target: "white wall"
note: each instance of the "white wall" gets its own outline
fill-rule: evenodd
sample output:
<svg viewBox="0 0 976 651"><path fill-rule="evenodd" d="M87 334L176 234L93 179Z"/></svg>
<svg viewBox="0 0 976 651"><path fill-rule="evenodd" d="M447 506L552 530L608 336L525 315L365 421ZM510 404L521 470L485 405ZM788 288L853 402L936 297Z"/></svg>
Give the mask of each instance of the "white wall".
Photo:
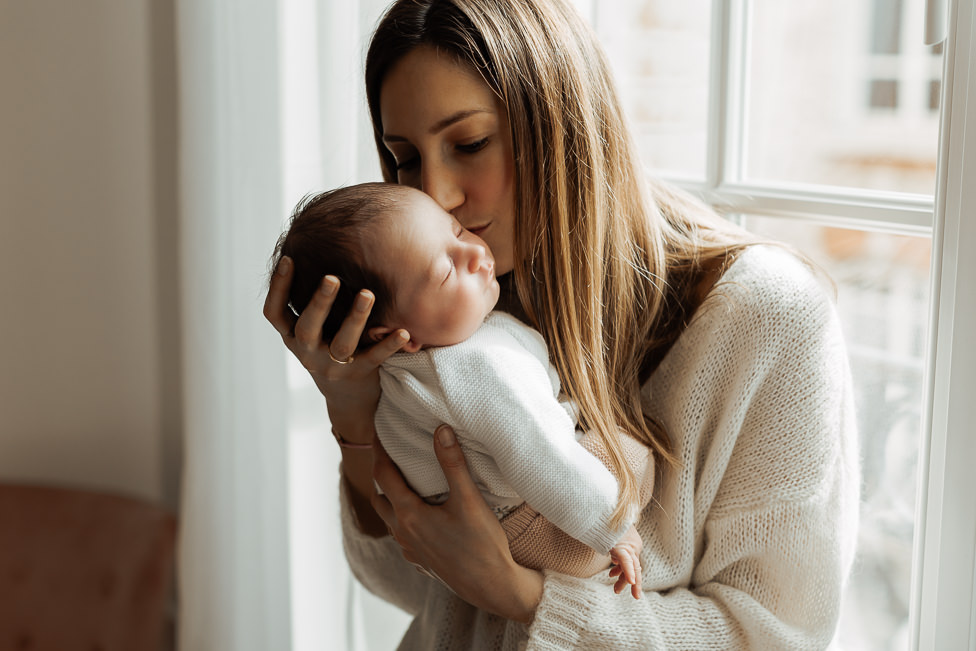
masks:
<svg viewBox="0 0 976 651"><path fill-rule="evenodd" d="M179 343L175 166L175 79L172 2L156 0L87 0L83 2L0 0L0 480L23 480L101 489L176 504L180 450Z"/></svg>

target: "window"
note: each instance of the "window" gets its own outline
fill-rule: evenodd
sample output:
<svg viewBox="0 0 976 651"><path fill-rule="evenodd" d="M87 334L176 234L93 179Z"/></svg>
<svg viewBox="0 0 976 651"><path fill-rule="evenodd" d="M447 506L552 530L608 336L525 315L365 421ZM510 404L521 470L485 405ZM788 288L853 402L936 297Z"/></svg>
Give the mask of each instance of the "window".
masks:
<svg viewBox="0 0 976 651"><path fill-rule="evenodd" d="M611 57L645 161L655 174L677 181L753 231L790 242L822 264L838 284L838 307L845 330L856 388L863 471L862 508L858 558L844 603L840 644L847 649L948 648L967 638L972 649L974 486L950 450L974 452L972 409L963 403L976 387L960 337L962 320L973 333L972 290L962 281L960 243L974 222L960 209L974 193L964 181L962 133L971 109L965 82L945 95L955 102L940 112L944 54L947 85L969 73L971 34L950 28L947 44L924 45L926 11L938 17L939 5L918 0L830 0L820 3L784 3L773 0L693 1L621 0L585 5ZM970 0L948 7L961 25L972 25ZM956 491L969 496L962 523L954 520L962 506ZM947 385L950 375L961 380L952 394Z"/></svg>
<svg viewBox="0 0 976 651"><path fill-rule="evenodd" d="M790 241L822 263L838 284L838 306L845 324L857 388L864 474L862 529L857 568L845 600L841 635L845 649L974 648L976 564L976 476L971 467L976 454L976 293L969 284L976 275L976 222L965 208L976 205L976 70L974 0L947 0L948 32L944 44L928 48L921 42L923 13L939 14L939 0L825 0L819 3L787 3L765 0L573 0L595 25L615 67L631 122L649 168L706 198L725 214L756 231ZM403 614L371 597L321 560L338 557L334 512L320 505L334 502L334 487L322 484L319 470L336 466L334 450L321 425L321 400L300 369L292 369L294 409L290 519L294 530L292 603L294 648L317 648L336 641L342 625L347 648L389 649L407 622ZM339 111L335 96L354 97L342 119L312 119L310 124L344 130L320 139L331 145L338 138L355 150L356 170L348 172L348 148L335 160L326 185L375 177L375 154L362 113L361 76L348 70L348 59L362 60L363 40L387 0L326 4L318 26L330 30L318 58L297 53L295 61L318 61L319 67L298 80L323 79L322 110ZM322 587L342 585L334 595Z"/></svg>

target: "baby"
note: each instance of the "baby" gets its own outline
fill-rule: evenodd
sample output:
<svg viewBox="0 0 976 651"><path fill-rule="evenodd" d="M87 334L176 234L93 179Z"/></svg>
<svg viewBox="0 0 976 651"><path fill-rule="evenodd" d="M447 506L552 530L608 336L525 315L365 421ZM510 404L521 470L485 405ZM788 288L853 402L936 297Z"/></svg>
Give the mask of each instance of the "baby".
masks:
<svg viewBox="0 0 976 651"><path fill-rule="evenodd" d="M323 193L300 202L275 249L273 266L285 255L295 262L289 303L296 314L302 311L327 274L341 280L337 297L323 328L323 338L332 340L358 291L368 287L376 297L359 346L368 347L400 328L409 332L409 342L380 366L381 396L375 419L377 436L412 488L432 504L445 500L449 488L433 451L432 433L442 423L452 425L473 477L505 529L515 560L528 567L550 569L577 576L590 576L612 565L611 576L622 575L635 598L640 598L640 538L633 526L636 513L618 527L610 523L618 498L618 482L606 466L580 444L575 411L569 401L561 400L559 380L540 334L506 313L493 311L500 295L492 254L485 243L423 192L394 184L367 183Z"/></svg>

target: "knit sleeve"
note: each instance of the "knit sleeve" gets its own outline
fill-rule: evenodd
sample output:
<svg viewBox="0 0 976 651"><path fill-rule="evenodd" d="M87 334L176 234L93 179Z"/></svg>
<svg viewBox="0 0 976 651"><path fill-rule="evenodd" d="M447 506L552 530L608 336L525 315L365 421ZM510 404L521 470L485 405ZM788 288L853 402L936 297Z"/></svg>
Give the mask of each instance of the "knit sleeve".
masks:
<svg viewBox="0 0 976 651"><path fill-rule="evenodd" d="M372 593L414 616L421 612L427 600L433 581L419 572L403 558L401 549L391 536L376 538L363 534L359 529L348 498L345 481L340 480L340 511L344 551L353 575Z"/></svg>
<svg viewBox="0 0 976 651"><path fill-rule="evenodd" d="M602 581L547 573L544 594L531 628L528 649L823 649L830 645L839 617L839 605L853 558L856 537L859 479L850 376L843 340L831 300L809 272L795 261L776 253L759 277L732 277L706 312L695 319L652 378L647 399L657 401L653 409L673 438L679 465L666 469L637 527L643 538L644 598L636 601L613 594Z"/></svg>
<svg viewBox="0 0 976 651"><path fill-rule="evenodd" d="M554 394L547 366L504 332L484 329L475 336L481 338L464 347L464 358L447 363L443 358L437 366L441 384L457 427L463 431L463 439L493 460L502 476L521 498L563 531L602 554L606 554L633 522L612 528L610 520L618 501L618 483L608 469L578 443L575 436L575 424Z"/></svg>

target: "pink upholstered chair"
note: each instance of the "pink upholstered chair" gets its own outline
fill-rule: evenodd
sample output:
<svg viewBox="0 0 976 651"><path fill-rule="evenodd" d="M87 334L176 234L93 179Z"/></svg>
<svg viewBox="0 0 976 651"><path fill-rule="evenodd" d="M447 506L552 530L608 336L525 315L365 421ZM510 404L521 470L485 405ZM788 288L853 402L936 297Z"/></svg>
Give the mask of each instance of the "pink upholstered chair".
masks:
<svg viewBox="0 0 976 651"><path fill-rule="evenodd" d="M124 497L70 489L0 483L0 651L160 651L163 647L165 624L171 596L177 518L159 506Z"/></svg>

